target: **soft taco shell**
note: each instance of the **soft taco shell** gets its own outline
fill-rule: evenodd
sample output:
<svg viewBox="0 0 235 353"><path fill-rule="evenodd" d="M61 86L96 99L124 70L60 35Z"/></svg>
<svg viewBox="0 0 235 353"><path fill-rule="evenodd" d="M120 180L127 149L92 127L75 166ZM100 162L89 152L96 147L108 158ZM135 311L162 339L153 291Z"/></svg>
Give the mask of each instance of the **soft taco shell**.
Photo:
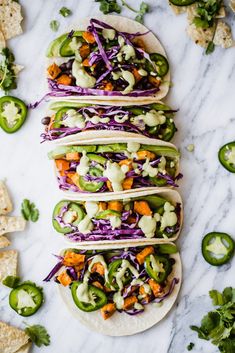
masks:
<svg viewBox="0 0 235 353"><path fill-rule="evenodd" d="M137 40L140 40L144 42L146 52L150 54L156 52L166 57L167 57L166 53L161 43L157 37L142 24L133 20L129 19L125 17L113 15L105 15L107 16L91 17L104 22L113 26L116 30L124 32L133 33L145 33L149 31L146 35L137 37ZM130 102L130 98L133 103L142 101L153 102L159 100L166 96L169 90L170 76L170 72L169 70L164 78L164 82L160 85L160 89L155 95L151 96L131 97L126 95L120 96L88 96L86 95L82 96L76 95L69 97L71 100L79 98L80 100L101 101L113 101ZM66 32L70 32L72 30L85 30L89 25L90 17L79 20L75 23L71 24L67 29ZM47 67L56 60L50 58L47 63ZM66 61L66 58L58 58L59 64Z"/></svg>
<svg viewBox="0 0 235 353"><path fill-rule="evenodd" d="M111 336L126 336L139 333L148 329L162 320L166 316L173 306L176 300L180 290L182 279L182 267L180 255L178 253L171 256L176 260L176 264L174 265L174 269L169 277L170 281L174 278L179 279L179 283L175 286L173 291L169 297L163 301L162 306L158 307L151 303L145 306L145 311L139 315L131 316L124 313L119 314L117 311L112 317L105 321L101 316L99 311L87 313L78 309L74 303L69 289L60 285L58 286L59 292L65 304L73 315L75 317L84 325L90 329L104 335Z"/></svg>
<svg viewBox="0 0 235 353"><path fill-rule="evenodd" d="M81 141L77 141L72 135L70 142L65 141L62 139L58 142L57 146L85 145L105 144L120 143L136 142L142 144L155 145L160 146L171 147L178 151L176 147L173 144L159 140L153 139L146 137L137 135L125 137L122 132L116 132L113 136L107 137L104 136L105 131L91 131L87 139ZM91 194L74 192L68 191L62 191L66 198L70 200L83 199L97 197L98 193ZM102 195L112 195L116 196L128 194L142 190L155 190L159 188L153 187L144 187L142 188L125 190L118 192L103 192ZM176 168L176 175L179 171L179 159ZM55 164L54 166L55 174L57 179L58 173L56 169Z"/></svg>
<svg viewBox="0 0 235 353"><path fill-rule="evenodd" d="M165 198L175 205L176 203L180 203L181 207L180 220L180 227L176 235L168 239L160 238L156 238L130 239L112 240L114 241L106 240L94 241L90 241L74 242L69 240L65 234L64 239L69 245L73 247L75 246L84 247L87 249L103 249L109 248L115 245L115 248L122 248L126 246L131 246L131 244L140 246L142 245L159 244L172 242L177 240L180 234L183 222L183 206L182 199L179 193L175 190L170 189L166 188L156 188L152 190L147 190L135 191L131 194L125 194L119 197L113 195L109 195L97 194L96 197L87 197L86 201L109 201L117 199L118 200L133 199L131 198L143 197L149 195L157 195ZM83 201L85 200L80 200L77 197L77 201Z"/></svg>
<svg viewBox="0 0 235 353"><path fill-rule="evenodd" d="M61 108L65 107L69 107L70 102L72 106L75 103L85 104L98 105L104 105L112 107L113 106L124 106L126 107L135 105L136 106L146 105L156 103L161 104L165 104L161 101L147 102L143 101L139 101L133 104L132 102L128 101L129 102L111 101L100 101L80 100L80 96L76 101L71 99L63 99L64 105L58 99L58 105L54 100L48 107L48 112L47 116L52 116L57 111ZM97 136L97 132L99 131L99 136L104 138L109 137L115 137L118 131L118 130L95 130L95 125L93 130L88 130L71 135L69 135L63 138L59 138L51 142L57 145L61 143L69 143L72 141L84 141L88 139L94 138ZM124 131L120 131L123 137L131 137L144 136L137 133Z"/></svg>

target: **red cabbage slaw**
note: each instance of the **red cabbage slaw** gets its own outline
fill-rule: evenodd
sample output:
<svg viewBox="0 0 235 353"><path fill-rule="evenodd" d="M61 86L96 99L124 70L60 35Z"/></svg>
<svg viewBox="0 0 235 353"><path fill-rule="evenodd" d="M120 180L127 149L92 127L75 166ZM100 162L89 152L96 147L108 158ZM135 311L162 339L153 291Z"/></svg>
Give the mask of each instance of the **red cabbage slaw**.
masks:
<svg viewBox="0 0 235 353"><path fill-rule="evenodd" d="M85 274L88 269L89 263L91 259L98 255L103 255L107 264L107 266L117 259L124 259L129 261L133 267L137 270L139 274L138 278L142 280L144 283L148 283L151 278L146 271L144 264L139 264L136 258L136 256L140 250L140 248L131 247L127 249L110 250L106 250L102 251L96 250L91 251L87 250L79 250L79 253L86 255L84 266L82 270L78 274L75 270L73 266L66 266L63 264L64 256L57 256L59 261L52 269L43 281L48 282L52 280L60 284L57 280L57 275L59 271L63 268L67 273L73 281L78 281L82 282ZM163 289L163 293L158 297L155 297L152 292L147 301L144 297L139 302L143 307L151 303L161 303L171 295L176 285L179 284L180 280L179 278L173 277L171 280L167 279L165 283L161 285ZM128 284L123 287L122 294L124 299L131 295L135 292L139 290L140 284ZM133 308L128 310L120 309L116 310L121 313L123 312L129 315L135 315L143 312L145 308L141 309L137 309ZM92 282L96 280L96 276L91 273L88 284L92 284ZM107 293L108 300L112 302L114 293ZM114 256L105 258L105 255L109 253L110 251ZM132 280L137 279L132 273ZM175 262L173 266L176 266ZM168 276L171 274L169 272Z"/></svg>
<svg viewBox="0 0 235 353"><path fill-rule="evenodd" d="M116 107L96 105L97 106L89 106L80 108L75 110L78 114L82 114L85 119L85 128L71 127L66 127L52 128L50 129L46 128L46 132L40 135L43 139L42 142L46 141L55 140L84 131L91 130L111 130L124 131L136 133L141 134L147 137L152 137L156 138L157 136L149 133L146 128L144 121L139 119L137 123L131 122L131 118L134 118L135 116L132 112L125 107L118 106ZM109 118L111 121L103 123L101 120L99 123L93 123L89 120L93 115L97 115L101 118ZM128 118L124 121L118 123L115 119L115 115L122 119L125 115ZM148 111L151 109L151 105L144 105L140 107L143 111ZM177 111L169 109L170 110L164 110L164 113L167 114L175 113ZM64 121L66 118L66 112L63 119ZM101 109L103 112L99 113ZM68 109L74 109L72 107Z"/></svg>
<svg viewBox="0 0 235 353"><path fill-rule="evenodd" d="M150 31L143 33L129 33L118 31L113 27L101 21L95 19L91 19L88 27L88 31L92 33L95 39L96 43L98 47L98 52L93 52L89 60L91 65L100 61L103 61L106 67L106 71L97 79L96 86L108 75L113 71L120 69L120 64L115 66L109 61L115 57L121 48L119 44L109 50L105 50L99 33L101 29L111 29L115 30L116 36L121 36L126 44L130 45L144 58L150 62L153 68L157 68L155 64L150 58L149 54L142 49L134 47L134 44L130 41L139 36L143 36L149 33ZM150 88L145 90L141 89L134 90L128 93L124 93L118 90L114 91L108 91L97 87L93 88L83 88L79 86L74 86L59 84L54 80L49 79L48 84L51 91L55 94L63 92L66 96L69 95L81 95L104 96L126 96L135 97L152 96L161 89L157 87ZM123 64L121 68L125 69L129 65Z"/></svg>
<svg viewBox="0 0 235 353"><path fill-rule="evenodd" d="M61 228L70 228L71 232L64 234L67 239L73 242L94 241L98 241L107 240L111 241L122 240L129 240L144 239L145 235L143 231L138 227L138 223L140 219L140 215L135 212L125 211L121 214L121 218L122 222L120 227L113 229L109 219L100 219L92 218L91 221L94 225L94 229L88 233L84 234L79 232L78 228L70 223L65 223L63 220L63 215L69 209L64 207L61 211L59 215L55 217L56 222L57 221ZM159 234L157 229L155 238L162 238L164 233L165 237L171 238L176 235L180 228L181 216L181 206L178 202L175 207L175 212L177 217L177 221L176 225L171 227L167 227L163 230L163 234ZM132 223L128 223L128 218L130 215L135 218L135 222Z"/></svg>

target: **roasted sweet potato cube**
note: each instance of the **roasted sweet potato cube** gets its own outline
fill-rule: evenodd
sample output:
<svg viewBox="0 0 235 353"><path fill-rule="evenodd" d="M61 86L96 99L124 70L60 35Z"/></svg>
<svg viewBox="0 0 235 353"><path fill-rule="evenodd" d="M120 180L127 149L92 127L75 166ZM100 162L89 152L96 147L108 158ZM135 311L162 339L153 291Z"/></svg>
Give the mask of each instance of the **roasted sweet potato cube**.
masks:
<svg viewBox="0 0 235 353"><path fill-rule="evenodd" d="M144 248L141 252L136 255L136 258L139 263L139 264L143 264L145 260L145 258L149 255L154 253L154 249L153 246L148 246Z"/></svg>
<svg viewBox="0 0 235 353"><path fill-rule="evenodd" d="M57 276L57 280L64 286L68 286L72 281L72 280L69 275L68 275L66 271L65 271L61 273Z"/></svg>
<svg viewBox="0 0 235 353"><path fill-rule="evenodd" d="M49 78L54 79L56 79L61 72L61 70L57 64L55 63L53 63L53 64L49 66L47 70Z"/></svg>
<svg viewBox="0 0 235 353"><path fill-rule="evenodd" d="M135 201L134 204L134 211L139 214L142 215L151 216L152 214L152 212L147 201Z"/></svg>
<svg viewBox="0 0 235 353"><path fill-rule="evenodd" d="M123 206L122 202L114 200L113 201L109 201L108 204L108 209L111 210L117 211L120 212L123 210Z"/></svg>
<svg viewBox="0 0 235 353"><path fill-rule="evenodd" d="M92 273L95 272L99 273L102 277L103 276L105 272L104 266L99 262L95 263L92 267L91 271Z"/></svg>
<svg viewBox="0 0 235 353"><path fill-rule="evenodd" d="M137 297L135 296L131 296L124 299L123 309L126 310L131 309L134 305L134 304L138 302Z"/></svg>
<svg viewBox="0 0 235 353"><path fill-rule="evenodd" d="M82 263L84 263L85 259L85 255L83 254L78 254L74 252L70 251L66 253L63 260L63 264L66 266L74 266L78 265Z"/></svg>
<svg viewBox="0 0 235 353"><path fill-rule="evenodd" d="M105 305L101 308L101 314L104 320L108 319L109 318L113 315L116 310L116 306L115 303L109 303Z"/></svg>
<svg viewBox="0 0 235 353"><path fill-rule="evenodd" d="M158 297L161 292L162 292L162 288L160 284L159 284L153 279L149 279L148 283L155 297Z"/></svg>

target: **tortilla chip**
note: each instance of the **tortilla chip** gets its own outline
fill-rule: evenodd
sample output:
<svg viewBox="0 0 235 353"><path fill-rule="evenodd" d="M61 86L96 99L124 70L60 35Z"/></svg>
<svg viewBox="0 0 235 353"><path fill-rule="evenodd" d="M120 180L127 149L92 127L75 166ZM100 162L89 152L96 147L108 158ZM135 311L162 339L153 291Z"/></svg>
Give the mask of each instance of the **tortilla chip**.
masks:
<svg viewBox="0 0 235 353"><path fill-rule="evenodd" d="M234 45L234 41L232 35L231 29L229 25L222 21L219 21L217 26L213 42L214 42L214 44L222 47L223 48L228 48Z"/></svg>
<svg viewBox="0 0 235 353"><path fill-rule="evenodd" d="M0 26L5 38L5 40L7 40L16 36L22 33L21 22L23 18L21 14L21 6L17 2L10 0L0 0Z"/></svg>
<svg viewBox="0 0 235 353"><path fill-rule="evenodd" d="M207 29L198 28L192 23L190 23L187 28L186 31L189 37L197 44L201 46L206 48L207 47L209 42L212 41L214 32L214 27L211 27Z"/></svg>
<svg viewBox="0 0 235 353"><path fill-rule="evenodd" d="M11 243L6 237L2 236L0 236L0 249L3 248L8 247Z"/></svg>
<svg viewBox="0 0 235 353"><path fill-rule="evenodd" d="M32 344L33 343L29 342L28 343L15 352L16 353L28 353L30 351Z"/></svg>
<svg viewBox="0 0 235 353"><path fill-rule="evenodd" d="M0 182L0 215L5 215L9 213L13 210L13 206L6 186L1 180Z"/></svg>
<svg viewBox="0 0 235 353"><path fill-rule="evenodd" d="M1 30L0 28L0 51L4 48L6 47L6 42L2 31Z"/></svg>
<svg viewBox="0 0 235 353"><path fill-rule="evenodd" d="M169 4L174 13L177 15L184 13L187 11L187 7L189 6L179 6L173 5L173 4L169 2Z"/></svg>
<svg viewBox="0 0 235 353"><path fill-rule="evenodd" d="M0 252L0 282L2 282L2 280L8 276L16 276L17 274L17 268L18 252L15 250L6 250L8 251L4 251ZM1 353L1 349L0 351Z"/></svg>
<svg viewBox="0 0 235 353"><path fill-rule="evenodd" d="M198 5L194 4L190 6L187 6L186 11L187 9L187 17L189 22L192 23L194 18L197 16L198 16L197 11L197 6ZM216 18L224 18L226 15L225 8L222 6L219 11L218 16L217 14Z"/></svg>
<svg viewBox="0 0 235 353"><path fill-rule="evenodd" d="M235 12L235 0L231 0L229 5L233 12Z"/></svg>
<svg viewBox="0 0 235 353"><path fill-rule="evenodd" d="M6 234L6 233L18 231L22 231L25 229L26 223L25 219L22 217L16 217L0 216L0 235Z"/></svg>
<svg viewBox="0 0 235 353"><path fill-rule="evenodd" d="M29 351L27 350L20 350L25 347L26 347L29 341L29 336L23 331L17 328L0 321L0 352L3 353L25 353Z"/></svg>

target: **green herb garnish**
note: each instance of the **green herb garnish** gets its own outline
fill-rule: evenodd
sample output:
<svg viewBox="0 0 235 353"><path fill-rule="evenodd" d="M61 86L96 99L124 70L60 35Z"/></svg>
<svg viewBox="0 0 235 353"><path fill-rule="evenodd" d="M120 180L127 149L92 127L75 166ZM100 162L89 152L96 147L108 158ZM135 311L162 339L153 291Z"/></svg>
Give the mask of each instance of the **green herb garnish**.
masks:
<svg viewBox="0 0 235 353"><path fill-rule="evenodd" d="M14 288L18 285L20 281L20 277L14 276L7 276L7 277L3 279L2 284L4 284L6 286L10 288Z"/></svg>
<svg viewBox="0 0 235 353"><path fill-rule="evenodd" d="M135 12L137 14L135 18L136 21L142 23L143 23L144 17L145 14L149 12L150 9L148 4L144 2L141 3L138 11L136 10L128 4L125 0L120 0L122 1L122 5L124 6L133 12Z"/></svg>
<svg viewBox="0 0 235 353"><path fill-rule="evenodd" d="M104 14L108 14L113 12L120 13L121 13L121 8L118 4L116 0L95 0L95 2L100 2L100 8L99 6L100 11L104 13Z"/></svg>
<svg viewBox="0 0 235 353"><path fill-rule="evenodd" d="M36 207L34 203L31 203L28 199L24 199L21 205L21 212L24 219L28 221L31 220L32 222L36 222L38 220L39 216L39 211Z"/></svg>
<svg viewBox="0 0 235 353"><path fill-rule="evenodd" d="M0 89L4 91L6 95L10 90L17 88L16 77L16 75L14 69L14 64L15 58L13 54L10 50L9 48L3 48L0 54L1 55L0 70Z"/></svg>
<svg viewBox="0 0 235 353"><path fill-rule="evenodd" d="M216 290L211 290L209 293L213 303L213 305L218 306L218 308L204 316L201 322L201 326L191 326L191 329L197 332L200 339L210 340L212 344L216 345L222 353L231 353L235 352L235 288L228 287L221 293Z"/></svg>
<svg viewBox="0 0 235 353"><path fill-rule="evenodd" d="M55 32L58 31L60 25L58 21L56 20L52 20L50 23L50 28L53 29L51 30Z"/></svg>
<svg viewBox="0 0 235 353"><path fill-rule="evenodd" d="M59 12L63 17L67 17L71 15L72 13L72 11L66 7L62 7Z"/></svg>
<svg viewBox="0 0 235 353"><path fill-rule="evenodd" d="M210 41L206 49L206 53L205 51L206 55L207 55L211 54L214 50L215 49L215 45L214 45L213 41Z"/></svg>
<svg viewBox="0 0 235 353"><path fill-rule="evenodd" d="M194 348L195 344L191 342L190 342L188 346L187 345L187 350L190 351Z"/></svg>
<svg viewBox="0 0 235 353"><path fill-rule="evenodd" d="M41 345L49 346L50 342L50 337L47 331L44 326L38 325L34 325L30 326L27 326L25 329L26 334L27 334L34 343L36 345L39 347L43 346Z"/></svg>
<svg viewBox="0 0 235 353"><path fill-rule="evenodd" d="M221 8L222 4L222 0L199 0L197 3L197 8L196 10L197 14L193 21L196 27L200 27L204 29L206 29L213 26L215 22L216 17L218 14Z"/></svg>

